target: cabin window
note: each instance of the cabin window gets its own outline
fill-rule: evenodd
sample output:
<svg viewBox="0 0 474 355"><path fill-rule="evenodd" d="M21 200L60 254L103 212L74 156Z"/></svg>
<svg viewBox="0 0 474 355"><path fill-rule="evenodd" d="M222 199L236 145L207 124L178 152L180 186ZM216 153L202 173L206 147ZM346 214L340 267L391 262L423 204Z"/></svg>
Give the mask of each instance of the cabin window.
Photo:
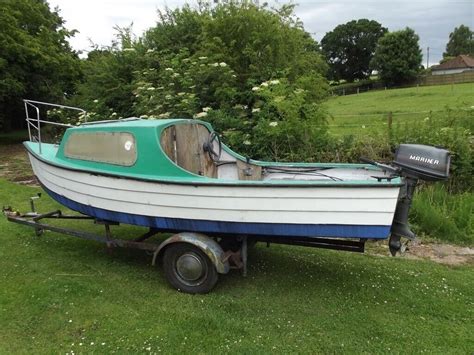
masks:
<svg viewBox="0 0 474 355"><path fill-rule="evenodd" d="M88 132L84 133L74 132L68 138L64 151L66 157L71 158L90 161L105 163L124 166L133 166L137 159L136 141L134 137L131 133L123 132Z"/></svg>

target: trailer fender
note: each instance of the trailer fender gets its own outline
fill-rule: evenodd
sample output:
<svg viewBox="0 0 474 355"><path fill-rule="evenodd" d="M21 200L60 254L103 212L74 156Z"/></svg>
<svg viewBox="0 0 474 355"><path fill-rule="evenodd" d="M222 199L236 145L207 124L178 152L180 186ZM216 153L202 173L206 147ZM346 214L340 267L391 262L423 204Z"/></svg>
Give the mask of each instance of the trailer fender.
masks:
<svg viewBox="0 0 474 355"><path fill-rule="evenodd" d="M229 272L230 266L228 261L225 257L224 252L220 245L213 239L203 234L187 232L183 232L174 235L162 242L154 252L153 256L152 265L155 265L157 258L168 245L175 243L190 243L202 250L209 258L216 268L218 273L225 274Z"/></svg>

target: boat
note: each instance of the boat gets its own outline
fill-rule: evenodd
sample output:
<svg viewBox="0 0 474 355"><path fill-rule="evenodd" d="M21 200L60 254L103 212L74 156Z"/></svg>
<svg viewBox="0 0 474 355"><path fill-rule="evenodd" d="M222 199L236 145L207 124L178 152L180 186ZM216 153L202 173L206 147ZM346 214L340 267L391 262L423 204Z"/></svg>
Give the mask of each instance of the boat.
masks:
<svg viewBox="0 0 474 355"><path fill-rule="evenodd" d="M135 118L85 123L75 126L67 126L59 144L42 143L40 132L35 136L31 133L45 122L38 117L32 118L27 116L31 140L24 142L34 173L44 190L56 201L73 210L100 220L136 225L169 232L190 232L225 238L246 237L261 241L335 240L369 239L380 240L392 237L390 247L395 251L400 250L400 237L414 238L406 220L417 180L445 180L449 173L449 152L440 148L418 145L400 145L391 165L366 160L362 163L347 164L335 163L284 163L259 161L240 155L224 144L208 122L194 119L145 119ZM26 101L33 107L38 102Z"/></svg>

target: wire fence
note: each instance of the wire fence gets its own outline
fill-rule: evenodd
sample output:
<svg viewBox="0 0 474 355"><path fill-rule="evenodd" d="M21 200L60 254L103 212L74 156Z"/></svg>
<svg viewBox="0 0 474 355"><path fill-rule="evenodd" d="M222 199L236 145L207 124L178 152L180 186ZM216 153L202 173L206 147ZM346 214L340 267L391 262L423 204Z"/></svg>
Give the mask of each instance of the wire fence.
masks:
<svg viewBox="0 0 474 355"><path fill-rule="evenodd" d="M388 135L392 134L393 129L402 127L407 128L414 127L414 124L429 124L430 119L437 115L446 114L446 110L424 110L420 111L400 112L386 111L388 112L368 113L344 114L335 114L331 115L326 126L318 125L314 127L327 127L331 135L338 136L360 136L372 133L385 133ZM460 109L456 110L469 111L473 109Z"/></svg>
<svg viewBox="0 0 474 355"><path fill-rule="evenodd" d="M341 96L358 94L370 91L376 91L397 89L410 88L418 88L423 86L444 85L452 85L464 83L474 83L474 70L459 73L439 75L427 75L419 77L415 82L403 85L388 85L376 80L363 80L359 82L342 84L330 87L329 91L334 96Z"/></svg>

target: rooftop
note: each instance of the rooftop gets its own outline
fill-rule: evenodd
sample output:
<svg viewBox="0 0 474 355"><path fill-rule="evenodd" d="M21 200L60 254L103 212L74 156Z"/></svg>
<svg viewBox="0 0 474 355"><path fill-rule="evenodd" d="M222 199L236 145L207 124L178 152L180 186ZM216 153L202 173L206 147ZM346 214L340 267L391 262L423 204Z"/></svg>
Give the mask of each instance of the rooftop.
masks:
<svg viewBox="0 0 474 355"><path fill-rule="evenodd" d="M439 65L433 66L430 68L433 70L444 70L453 69L474 68L474 58L473 58L468 55L460 55L443 63Z"/></svg>

